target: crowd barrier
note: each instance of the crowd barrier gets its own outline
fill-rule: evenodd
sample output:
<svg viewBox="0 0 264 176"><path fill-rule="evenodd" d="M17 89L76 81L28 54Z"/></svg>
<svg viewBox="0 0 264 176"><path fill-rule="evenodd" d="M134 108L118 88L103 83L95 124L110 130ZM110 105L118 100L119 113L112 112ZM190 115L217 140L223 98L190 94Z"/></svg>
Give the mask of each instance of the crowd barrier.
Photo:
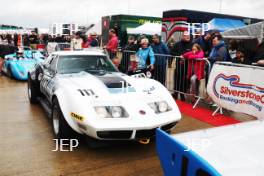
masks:
<svg viewBox="0 0 264 176"><path fill-rule="evenodd" d="M233 63L229 62L216 62L211 72L210 77L207 88L207 93L218 106L218 110L223 108L237 112L248 114L258 118L259 119L264 119L264 88L263 84L264 80L263 74L264 72L264 68L259 66L246 65Z"/></svg>
<svg viewBox="0 0 264 176"><path fill-rule="evenodd" d="M46 48L48 53L51 53L57 51L66 51L71 49L71 47L70 43L63 43L49 42Z"/></svg>
<svg viewBox="0 0 264 176"><path fill-rule="evenodd" d="M166 55L160 54L155 54L155 63L153 72L153 78L161 83L173 94L178 94L184 96L189 96L196 97L197 100L194 103L193 108L195 108L201 100L207 97L206 88L206 81L209 75L211 69L211 65L207 58L199 59L195 59L191 60L183 58L179 56ZM127 74L134 63L133 61L136 60L136 53L137 52L133 51L124 50L117 52L116 56L120 59L120 63L119 67L120 71Z"/></svg>

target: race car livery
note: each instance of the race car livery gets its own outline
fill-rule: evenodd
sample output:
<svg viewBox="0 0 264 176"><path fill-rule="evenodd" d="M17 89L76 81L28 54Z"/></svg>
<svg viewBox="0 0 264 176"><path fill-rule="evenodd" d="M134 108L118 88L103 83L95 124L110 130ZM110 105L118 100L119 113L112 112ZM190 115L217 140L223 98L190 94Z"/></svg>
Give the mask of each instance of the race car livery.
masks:
<svg viewBox="0 0 264 176"><path fill-rule="evenodd" d="M86 135L94 139L103 140L138 140L155 136L155 128L161 128L166 131L171 130L182 117L174 100L166 88L161 84L154 80L146 78L137 78L123 74L118 71L104 52L97 50L89 51L62 51L51 54L44 62L39 64L29 73L28 86L28 95L31 103L35 103L39 102L44 108L52 119L53 129L56 138L64 138L75 132Z"/></svg>
<svg viewBox="0 0 264 176"><path fill-rule="evenodd" d="M264 134L264 120L256 120L237 124L188 132L173 135L169 135L163 131L159 129L156 130L157 133L156 138L156 148L165 176L222 176L232 176L237 175L242 176L255 175L253 176L264 175L264 166L263 162L264 150L263 151L264 143L261 139Z"/></svg>
<svg viewBox="0 0 264 176"><path fill-rule="evenodd" d="M5 74L11 78L24 81L28 79L28 72L37 64L44 61L44 56L38 51L29 50L25 50L22 55L23 56L18 56L17 53L6 55L2 70Z"/></svg>

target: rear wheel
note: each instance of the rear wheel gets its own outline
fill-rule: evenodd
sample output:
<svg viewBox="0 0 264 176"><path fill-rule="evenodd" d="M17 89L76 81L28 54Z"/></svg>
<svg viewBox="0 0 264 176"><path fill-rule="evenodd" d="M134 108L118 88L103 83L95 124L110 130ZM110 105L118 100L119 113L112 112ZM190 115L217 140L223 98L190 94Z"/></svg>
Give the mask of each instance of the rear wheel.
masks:
<svg viewBox="0 0 264 176"><path fill-rule="evenodd" d="M65 119L61 110L57 99L55 98L52 105L52 123L54 135L56 139L68 139L72 137L73 137L74 132L71 127L70 127Z"/></svg>

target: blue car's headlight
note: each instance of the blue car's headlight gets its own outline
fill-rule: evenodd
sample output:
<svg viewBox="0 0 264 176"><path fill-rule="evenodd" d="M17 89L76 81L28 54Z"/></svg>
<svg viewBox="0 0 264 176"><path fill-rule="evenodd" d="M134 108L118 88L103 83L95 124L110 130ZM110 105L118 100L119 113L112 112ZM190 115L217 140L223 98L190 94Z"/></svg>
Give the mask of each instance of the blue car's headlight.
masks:
<svg viewBox="0 0 264 176"><path fill-rule="evenodd" d="M157 113L157 114L166 112L171 110L171 108L166 101L159 101L161 102L156 102L150 103L148 104L151 109L153 109L154 112Z"/></svg>
<svg viewBox="0 0 264 176"><path fill-rule="evenodd" d="M95 106L97 107L93 107L95 108L95 112L97 113L99 117L104 118L124 118L128 117L128 114L125 109L121 106Z"/></svg>

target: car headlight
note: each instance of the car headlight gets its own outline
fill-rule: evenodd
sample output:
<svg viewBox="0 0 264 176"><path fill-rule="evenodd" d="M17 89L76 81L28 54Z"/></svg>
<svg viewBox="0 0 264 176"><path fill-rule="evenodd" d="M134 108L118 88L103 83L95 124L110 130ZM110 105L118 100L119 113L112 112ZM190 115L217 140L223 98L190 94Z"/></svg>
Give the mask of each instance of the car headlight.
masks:
<svg viewBox="0 0 264 176"><path fill-rule="evenodd" d="M128 117L128 114L124 108L120 106L97 106L99 107L95 107L95 110L99 117L104 118L124 118Z"/></svg>
<svg viewBox="0 0 264 176"><path fill-rule="evenodd" d="M171 110L171 109L166 101L159 101L161 102L156 102L150 103L148 104L153 111L158 114L161 113L163 113Z"/></svg>
<svg viewBox="0 0 264 176"><path fill-rule="evenodd" d="M108 117L108 113L106 107L95 107L95 110L98 115L100 118L104 118Z"/></svg>
<svg viewBox="0 0 264 176"><path fill-rule="evenodd" d="M153 110L156 114L158 112L158 108L156 104L157 103L149 103L150 108L153 109Z"/></svg>
<svg viewBox="0 0 264 176"><path fill-rule="evenodd" d="M166 112L168 109L168 104L167 103L163 101L164 102L159 102L158 105L158 110L161 112Z"/></svg>
<svg viewBox="0 0 264 176"><path fill-rule="evenodd" d="M113 106L115 107L110 107L110 112L112 116L112 117L116 118L120 118L122 115L122 108L118 106Z"/></svg>

